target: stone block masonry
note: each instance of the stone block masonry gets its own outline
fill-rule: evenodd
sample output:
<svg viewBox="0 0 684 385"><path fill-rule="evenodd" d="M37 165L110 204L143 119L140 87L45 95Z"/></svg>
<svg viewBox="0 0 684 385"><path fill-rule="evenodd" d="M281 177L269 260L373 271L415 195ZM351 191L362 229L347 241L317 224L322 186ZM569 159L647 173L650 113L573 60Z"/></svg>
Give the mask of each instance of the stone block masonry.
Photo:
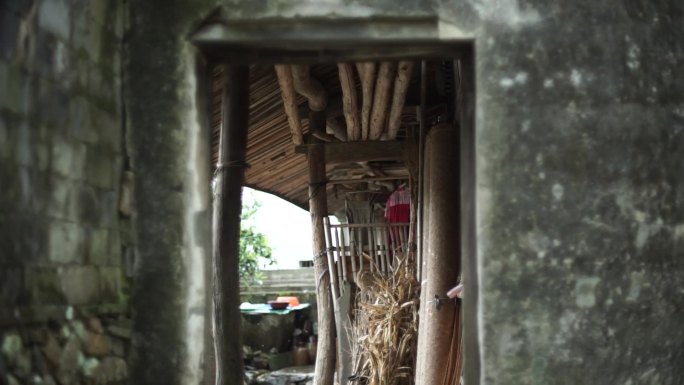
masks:
<svg viewBox="0 0 684 385"><path fill-rule="evenodd" d="M23 325L5 330L0 335L0 372L4 376L3 383L8 385L31 384L53 385L62 384L121 384L126 382L128 375L126 357L130 344L130 320L122 316L113 316L91 317L83 316L64 320L38 324Z"/></svg>
<svg viewBox="0 0 684 385"><path fill-rule="evenodd" d="M0 272L0 384L105 384L123 382L128 374L124 357L129 341L121 336L131 325L126 319L128 282L122 267L122 252L133 247L134 237L120 235L120 231L131 232L131 211L124 215L119 212L122 174L126 165L122 111L122 41L126 3L122 1L70 0L4 1L0 6ZM107 331L110 327L119 332L115 337ZM99 323L99 329L87 325Z"/></svg>

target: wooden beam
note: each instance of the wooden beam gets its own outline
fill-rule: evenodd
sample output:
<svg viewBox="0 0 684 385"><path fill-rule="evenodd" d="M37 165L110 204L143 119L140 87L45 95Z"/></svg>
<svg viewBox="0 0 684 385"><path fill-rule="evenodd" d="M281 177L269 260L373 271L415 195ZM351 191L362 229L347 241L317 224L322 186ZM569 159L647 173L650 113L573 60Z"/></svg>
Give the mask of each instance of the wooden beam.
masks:
<svg viewBox="0 0 684 385"><path fill-rule="evenodd" d="M340 179L328 180L327 183L331 185L338 184L344 184L363 183L375 181L403 180L408 180L410 176L406 175L402 175L400 176L392 176L372 177L368 177L353 179Z"/></svg>
<svg viewBox="0 0 684 385"><path fill-rule="evenodd" d="M325 232L323 218L328 216L326 182L325 149L323 144L317 143L308 146L309 186L309 207L312 226L313 256L315 277L317 278L316 287L318 310L318 352L315 365L314 383L318 385L333 385L336 359L336 347L333 334L335 329L333 308L330 290L330 277L326 249ZM310 125L318 125L324 128L325 122L325 112L310 112Z"/></svg>
<svg viewBox="0 0 684 385"><path fill-rule="evenodd" d="M308 65L291 65L294 84L294 88L296 92L304 96L308 99L309 108L313 111L325 111L327 104L327 98L325 89L320 82L314 79L310 75L310 69Z"/></svg>
<svg viewBox="0 0 684 385"><path fill-rule="evenodd" d="M400 160L404 159L404 143L399 141L388 141L378 142L362 141L360 142L334 142L323 144L325 153L325 160L328 165L347 163L365 162L374 161ZM295 148L295 153L307 153L309 145L302 145Z"/></svg>
<svg viewBox="0 0 684 385"><path fill-rule="evenodd" d="M326 132L333 135L341 141L347 141L348 137L347 138L347 133L345 127L334 119L328 118L326 122Z"/></svg>
<svg viewBox="0 0 684 385"><path fill-rule="evenodd" d="M375 83L376 64L372 62L364 62L362 63L357 63L357 69L361 78L362 96L362 140L368 140L370 122L370 118L373 101L373 94Z"/></svg>
<svg viewBox="0 0 684 385"><path fill-rule="evenodd" d="M358 107L356 88L354 78L354 69L352 65L348 63L338 63L338 69L342 92L343 96L342 100L343 104L343 110L347 126L347 132L348 140L356 141L361 139L361 125Z"/></svg>
<svg viewBox="0 0 684 385"><path fill-rule="evenodd" d="M213 277L214 335L216 358L216 385L243 384L243 367L241 333L241 315L239 309L239 253L241 210L241 192L244 181L245 161L249 111L249 68L245 66L226 66L224 73L222 117L223 122L220 134L219 161L217 168L213 213L213 251L212 256L214 271Z"/></svg>
<svg viewBox="0 0 684 385"><path fill-rule="evenodd" d="M293 143L296 145L301 145L303 141L301 122L298 109L291 68L289 65L277 64L275 68L282 97L285 111L291 131Z"/></svg>
<svg viewBox="0 0 684 385"><path fill-rule="evenodd" d="M393 83L395 68L395 64L392 62L382 62L379 70L374 92L373 105L371 115L369 137L370 140L376 140L380 139L385 127L390 94Z"/></svg>
<svg viewBox="0 0 684 385"><path fill-rule="evenodd" d="M407 89L410 81L413 65L413 61L403 61L399 63L394 83L392 102L389 116L387 134L388 139L391 140L395 139L397 135L401 121L401 116L405 102Z"/></svg>
<svg viewBox="0 0 684 385"><path fill-rule="evenodd" d="M327 119L335 118L339 117L343 115L342 102L342 96L338 95L340 96L328 97L325 110ZM308 114L311 110L307 103L302 105L298 106L298 112L301 119L308 119Z"/></svg>

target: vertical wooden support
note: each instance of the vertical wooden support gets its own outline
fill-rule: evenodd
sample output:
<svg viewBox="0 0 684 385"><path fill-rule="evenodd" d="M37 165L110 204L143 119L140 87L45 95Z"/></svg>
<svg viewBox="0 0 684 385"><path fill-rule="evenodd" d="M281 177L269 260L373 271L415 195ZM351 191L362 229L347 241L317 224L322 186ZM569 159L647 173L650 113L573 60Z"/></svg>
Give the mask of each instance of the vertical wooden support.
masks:
<svg viewBox="0 0 684 385"><path fill-rule="evenodd" d="M427 131L426 122L426 88L427 64L425 60L421 60L420 88L420 107L418 116L419 120L418 147L418 193L417 216L417 277L420 282L422 280L423 248L424 216L425 178L425 157L424 153L425 137Z"/></svg>
<svg viewBox="0 0 684 385"><path fill-rule="evenodd" d="M324 148L321 142L308 146L309 184L309 207L312 225L314 264L314 269L317 281L318 323L318 353L316 357L314 384L319 385L332 385L334 376L336 352L333 334L334 326L334 317L330 287L330 274L326 252L325 233L323 219L328 214L327 203L325 157ZM311 111L309 118L310 130L312 125L317 125L324 130L325 124L325 113L321 111Z"/></svg>
<svg viewBox="0 0 684 385"><path fill-rule="evenodd" d="M339 286L337 278L337 274L334 260L333 247L335 244L331 231L329 218L324 216L325 234L327 239L327 243L329 247L327 250L328 265L332 291L332 296L334 300L339 297Z"/></svg>
<svg viewBox="0 0 684 385"><path fill-rule="evenodd" d="M335 241L338 246L337 251L337 257L336 261L337 265L333 270L331 267L331 274L336 270L338 286L338 292L341 287L344 280L343 275L343 271L341 265L344 260L345 251L344 246L344 239L342 235L342 241L339 234L343 234L343 229L337 226L335 234ZM335 298L339 297L339 293L338 293Z"/></svg>
<svg viewBox="0 0 684 385"><path fill-rule="evenodd" d="M226 66L224 73L222 116L222 123L220 137L219 162L216 175L213 214L213 271L214 335L217 373L216 385L231 385L243 383L243 368L241 335L240 331L241 321L239 307L239 254L241 203L241 191L244 180L245 157L248 127L249 93L249 70L247 66Z"/></svg>
<svg viewBox="0 0 684 385"><path fill-rule="evenodd" d="M426 209L426 235L424 247L426 265L424 291L424 301L421 305L420 324L418 342L416 385L442 384L450 355L457 355L452 350L451 342L455 333L460 333L460 321L459 312L454 301L444 302L437 306L433 299L437 296L442 299L448 290L458 282L460 271L460 229L459 168L454 166L459 161L458 144L458 132L448 124L432 128L427 138L426 154L429 158L429 167L425 176L428 184L426 193L430 194Z"/></svg>

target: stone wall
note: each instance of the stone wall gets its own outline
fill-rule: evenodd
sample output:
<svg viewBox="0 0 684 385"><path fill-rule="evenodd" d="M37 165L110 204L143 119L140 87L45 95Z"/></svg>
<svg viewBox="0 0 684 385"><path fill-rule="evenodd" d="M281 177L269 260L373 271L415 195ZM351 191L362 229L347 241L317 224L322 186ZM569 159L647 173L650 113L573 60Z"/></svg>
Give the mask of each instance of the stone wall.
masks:
<svg viewBox="0 0 684 385"><path fill-rule="evenodd" d="M127 315L127 277L124 261L133 261L130 208L122 199L122 190L131 187L122 181L127 162L123 144L121 62L124 10L123 1L53 0L20 0L3 2L0 6L0 339L4 348L0 359L0 374L12 376L0 379L0 383L49 383L57 380L62 384L81 383L63 376L77 363L81 374L96 370L97 363L125 368L125 362L108 360L103 350L91 355L87 351L94 337L84 331L82 317L120 318Z"/></svg>

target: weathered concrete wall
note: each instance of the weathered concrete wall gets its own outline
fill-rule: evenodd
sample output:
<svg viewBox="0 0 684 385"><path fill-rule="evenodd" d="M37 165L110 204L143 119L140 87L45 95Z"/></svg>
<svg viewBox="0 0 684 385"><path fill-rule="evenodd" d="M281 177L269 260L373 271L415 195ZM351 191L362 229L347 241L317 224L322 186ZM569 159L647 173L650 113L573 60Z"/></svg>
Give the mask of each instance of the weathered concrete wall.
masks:
<svg viewBox="0 0 684 385"><path fill-rule="evenodd" d="M189 1L170 2L164 1L133 1L130 5L130 31L127 36L125 76L127 113L132 166L136 176L136 234L140 242L132 301L134 312L133 333L130 375L132 384L199 384L202 380L202 354L206 364L212 367L211 348L204 350L207 323L205 301L206 268L210 255L210 171L208 103L202 104L209 94L206 65L186 39L194 24L206 17L204 1Z"/></svg>
<svg viewBox="0 0 684 385"><path fill-rule="evenodd" d="M3 350L0 360L0 383L55 383L70 384L92 375L100 359L109 355L109 345L92 355L92 344L82 324L90 317L108 314L115 319L126 310L126 283L122 254L131 255L130 221L119 210L125 160L121 114L121 67L123 3L118 1L4 1L0 6L0 334ZM117 368L125 370L126 363L118 356Z"/></svg>
<svg viewBox="0 0 684 385"><path fill-rule="evenodd" d="M683 312L684 255L682 244L684 181L684 80L676 74L684 67L684 10L682 2L615 1L593 2L478 2L452 12L470 15L478 25L476 31L478 171L478 211L483 384L681 384L684 380L684 349Z"/></svg>

